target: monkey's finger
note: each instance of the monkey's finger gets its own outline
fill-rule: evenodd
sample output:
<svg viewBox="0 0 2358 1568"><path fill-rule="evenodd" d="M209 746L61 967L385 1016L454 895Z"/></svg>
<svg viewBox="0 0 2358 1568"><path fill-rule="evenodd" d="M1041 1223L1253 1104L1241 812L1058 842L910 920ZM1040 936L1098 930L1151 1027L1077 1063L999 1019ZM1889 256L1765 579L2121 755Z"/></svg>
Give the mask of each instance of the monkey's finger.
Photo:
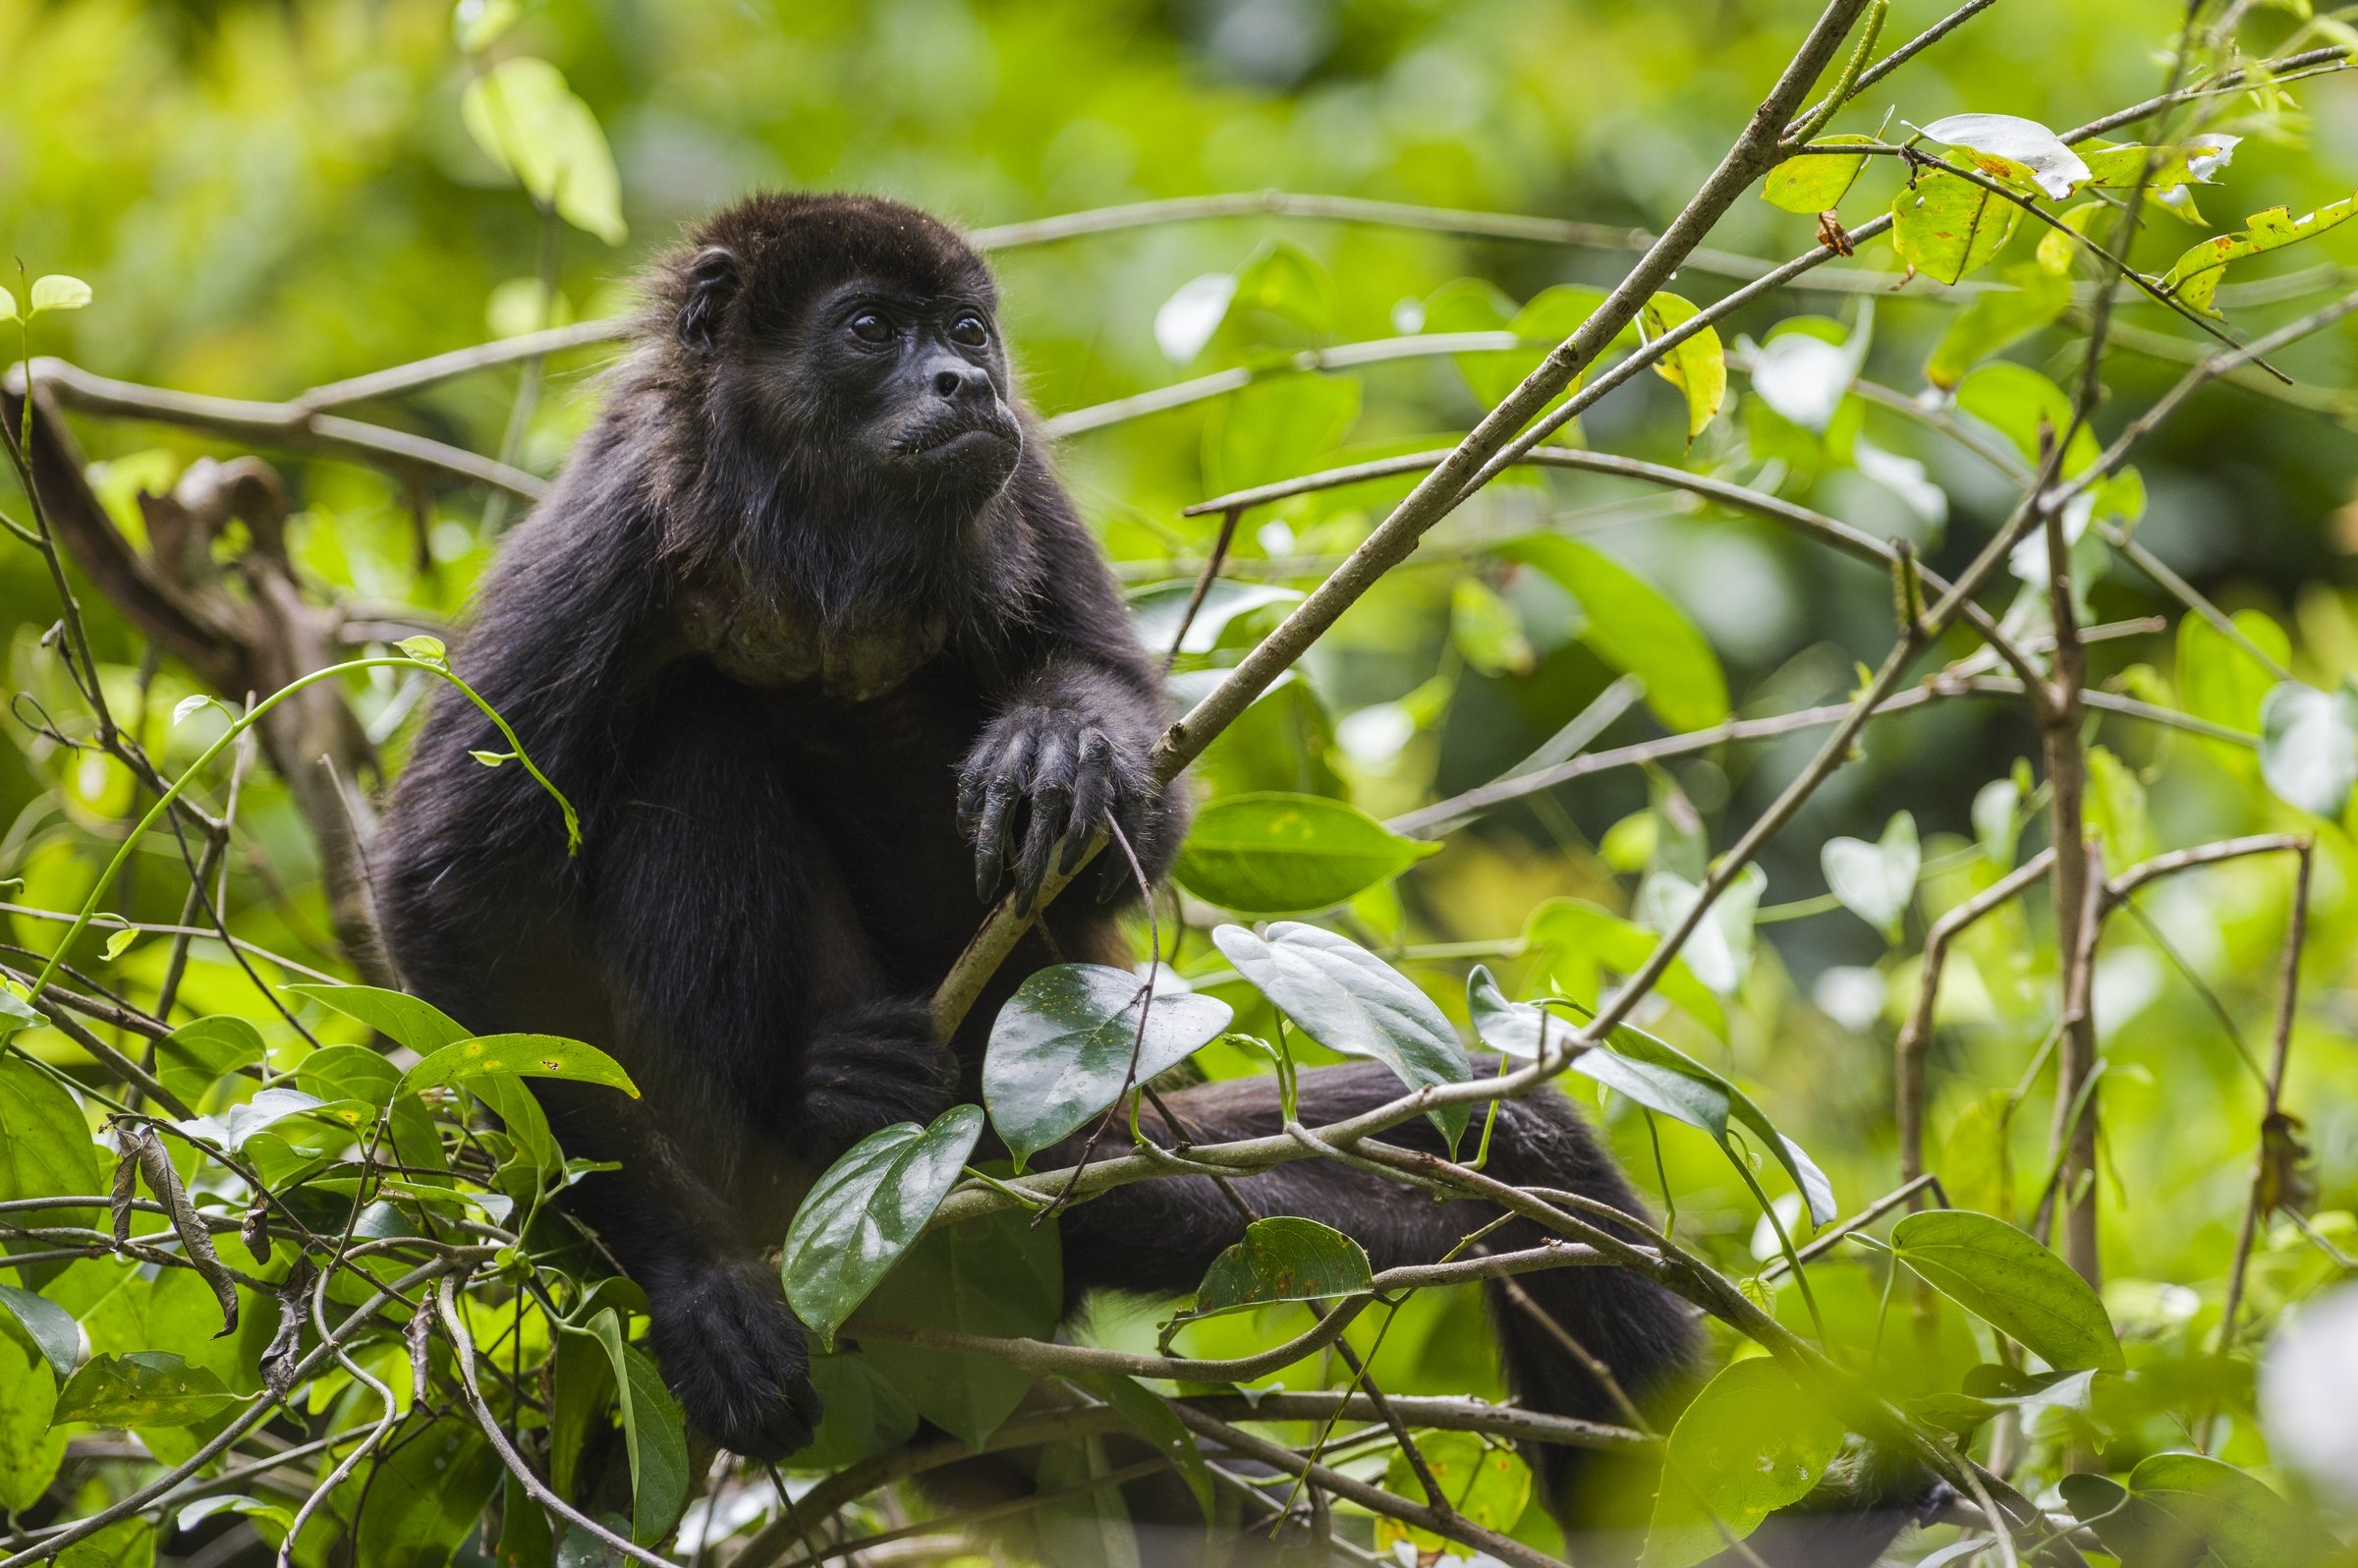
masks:
<svg viewBox="0 0 2358 1568"><path fill-rule="evenodd" d="M1017 868L1017 913L1030 914L1055 849L1073 812L1078 755L1072 739L1052 732L1041 740L1032 785L1026 833Z"/></svg>
<svg viewBox="0 0 2358 1568"><path fill-rule="evenodd" d="M990 779L984 790L979 822L974 835L978 899L987 903L997 891L1009 847L1010 812L1022 796L1022 784L1030 771L1035 741L1029 730L1019 729L992 768Z"/></svg>
<svg viewBox="0 0 2358 1568"><path fill-rule="evenodd" d="M1103 732L1093 728L1084 732L1070 815L1062 840L1062 851L1057 864L1058 874L1070 874L1081 862L1101 823L1108 815L1116 794L1116 782L1112 767L1112 744Z"/></svg>

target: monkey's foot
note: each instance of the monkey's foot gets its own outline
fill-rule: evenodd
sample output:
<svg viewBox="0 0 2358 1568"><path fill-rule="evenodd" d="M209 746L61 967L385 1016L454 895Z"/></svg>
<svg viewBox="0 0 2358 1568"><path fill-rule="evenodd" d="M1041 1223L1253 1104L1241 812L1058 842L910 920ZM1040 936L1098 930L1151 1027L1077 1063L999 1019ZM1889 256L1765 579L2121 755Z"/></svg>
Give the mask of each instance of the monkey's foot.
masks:
<svg viewBox="0 0 2358 1568"><path fill-rule="evenodd" d="M690 1425L724 1448L753 1459L778 1460L810 1444L821 1409L810 1377L805 1329L787 1305L775 1274L758 1261L714 1262L664 1290L650 1292L650 1347Z"/></svg>

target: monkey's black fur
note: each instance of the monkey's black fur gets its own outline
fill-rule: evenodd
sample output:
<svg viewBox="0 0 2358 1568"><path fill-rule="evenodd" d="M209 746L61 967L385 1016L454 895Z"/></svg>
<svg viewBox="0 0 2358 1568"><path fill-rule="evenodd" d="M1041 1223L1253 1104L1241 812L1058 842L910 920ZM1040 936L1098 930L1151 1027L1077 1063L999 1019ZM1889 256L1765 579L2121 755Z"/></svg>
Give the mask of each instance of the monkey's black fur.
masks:
<svg viewBox="0 0 2358 1568"><path fill-rule="evenodd" d="M551 496L513 536L484 584L455 662L581 812L585 848L569 860L555 807L520 767L486 767L468 754L504 746L469 702L439 696L397 791L375 868L382 925L409 985L477 1031L538 1031L585 1038L620 1058L645 1097L540 1085L566 1148L624 1168L583 1180L570 1200L648 1295L655 1354L694 1426L731 1450L772 1458L805 1444L816 1415L803 1333L765 1261L808 1180L866 1133L974 1097L987 1023L1023 975L1057 956L1126 962L1110 906L1076 889L1001 972L951 1047L931 1040L925 1004L1007 874L1025 901L1110 817L1157 876L1185 828L1183 796L1151 788L1146 757L1162 722L1160 683L1131 634L1112 580L1011 392L987 269L947 227L899 203L849 196L761 196L718 214L651 274L639 341ZM1530 1274L1497 1316L1508 1376L1531 1407L1613 1422L1623 1415L1560 1343L1559 1330L1610 1365L1630 1397L1659 1403L1692 1370L1701 1337L1687 1308L1633 1272L1581 1268ZM1067 1290L1185 1291L1242 1228L1238 1211L1209 1182L1188 1179L1126 1186L1064 1215ZM1476 1204L1438 1205L1337 1163L1303 1162L1237 1184L1258 1211L1313 1215L1362 1239L1377 1267L1435 1259L1488 1217ZM1508 1182L1580 1190L1635 1212L1639 1201L1565 1099L1544 1094L1501 1107L1488 1169ZM1272 1086L1245 1080L1169 1096L1199 1140L1276 1131ZM1383 1070L1349 1066L1304 1076L1300 1111L1313 1124L1389 1099L1398 1087ZM1574 1450L1538 1455L1564 1498ZM1537 1244L1521 1221L1494 1234L1500 1249ZM1107 854L1105 891L1128 888L1127 862Z"/></svg>

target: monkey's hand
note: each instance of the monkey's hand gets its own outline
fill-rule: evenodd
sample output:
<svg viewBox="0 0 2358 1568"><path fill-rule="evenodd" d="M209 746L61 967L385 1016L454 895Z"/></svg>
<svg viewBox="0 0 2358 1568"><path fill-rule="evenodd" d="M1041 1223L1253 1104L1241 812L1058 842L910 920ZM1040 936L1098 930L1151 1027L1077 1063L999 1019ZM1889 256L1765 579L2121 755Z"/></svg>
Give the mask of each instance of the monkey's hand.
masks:
<svg viewBox="0 0 2358 1568"><path fill-rule="evenodd" d="M806 1331L785 1301L775 1270L754 1260L714 1260L649 1293L650 1346L690 1424L725 1449L758 1460L776 1460L809 1445L819 1416L819 1400L810 1380Z"/></svg>
<svg viewBox="0 0 2358 1568"><path fill-rule="evenodd" d="M914 1000L877 1001L823 1020L806 1045L795 1132L828 1159L875 1131L902 1120L927 1124L954 1102L959 1085L958 1059L948 1046L933 1039L927 1005Z"/></svg>
<svg viewBox="0 0 2358 1568"><path fill-rule="evenodd" d="M1028 705L1010 709L987 727L963 763L960 791L960 823L976 847L977 895L985 903L994 897L1007 870L1012 867L1017 913L1030 913L1052 859L1060 875L1072 871L1109 821L1118 824L1134 845L1140 841L1152 792L1145 756L1078 707ZM1107 872L1128 881L1127 860L1117 858Z"/></svg>

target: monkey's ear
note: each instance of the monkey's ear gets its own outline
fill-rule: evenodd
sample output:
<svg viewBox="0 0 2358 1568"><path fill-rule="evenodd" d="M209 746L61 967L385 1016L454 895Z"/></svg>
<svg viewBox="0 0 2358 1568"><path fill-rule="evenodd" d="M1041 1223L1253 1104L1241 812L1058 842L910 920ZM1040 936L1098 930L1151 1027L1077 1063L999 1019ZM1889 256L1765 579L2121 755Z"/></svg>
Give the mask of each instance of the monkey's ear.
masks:
<svg viewBox="0 0 2358 1568"><path fill-rule="evenodd" d="M737 259L733 252L722 247L708 247L698 254L686 269L687 293L674 323L678 340L694 354L712 354L722 315L738 288L740 279Z"/></svg>

